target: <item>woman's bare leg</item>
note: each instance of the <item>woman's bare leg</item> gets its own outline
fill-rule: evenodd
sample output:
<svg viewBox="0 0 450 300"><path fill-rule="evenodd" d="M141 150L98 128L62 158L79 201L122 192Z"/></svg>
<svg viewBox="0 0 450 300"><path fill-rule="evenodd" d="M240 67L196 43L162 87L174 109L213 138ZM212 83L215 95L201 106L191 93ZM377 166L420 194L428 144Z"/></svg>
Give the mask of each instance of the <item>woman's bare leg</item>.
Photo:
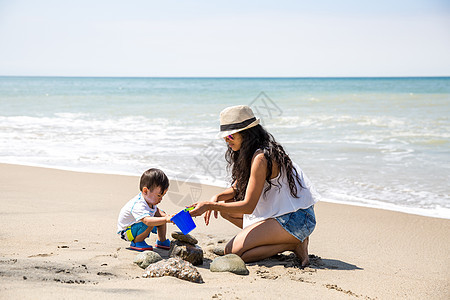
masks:
<svg viewBox="0 0 450 300"><path fill-rule="evenodd" d="M309 237L308 237L302 242L299 243L294 250L294 252L301 262L301 266L303 267L309 265L309 258L308 251Z"/></svg>
<svg viewBox="0 0 450 300"><path fill-rule="evenodd" d="M288 250L293 251L297 245L293 244L277 244L275 245L265 245L256 247L249 250L248 250L242 254L241 258L246 262L252 262L259 261L277 254Z"/></svg>
<svg viewBox="0 0 450 300"><path fill-rule="evenodd" d="M296 238L290 234L274 219L268 219L247 227L243 230L226 245L225 254L234 253L240 256L245 262L249 262L263 259L284 251L289 250L294 252L302 262L305 260L304 253L305 246L307 254L307 243L302 243Z"/></svg>

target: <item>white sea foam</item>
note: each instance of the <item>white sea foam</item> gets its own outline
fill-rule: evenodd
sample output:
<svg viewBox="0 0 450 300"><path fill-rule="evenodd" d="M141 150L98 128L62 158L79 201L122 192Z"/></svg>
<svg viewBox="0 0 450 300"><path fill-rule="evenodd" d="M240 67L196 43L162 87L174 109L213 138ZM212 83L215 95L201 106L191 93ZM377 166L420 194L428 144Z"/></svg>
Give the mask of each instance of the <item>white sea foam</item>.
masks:
<svg viewBox="0 0 450 300"><path fill-rule="evenodd" d="M381 209L400 212L438 218L450 219L450 209L445 207L439 206L432 208L426 208L406 206L399 205L390 203L386 203L381 201L359 201L359 198L355 200L353 197L344 195L336 195L336 198L330 198L322 197L321 201L333 203L373 208Z"/></svg>

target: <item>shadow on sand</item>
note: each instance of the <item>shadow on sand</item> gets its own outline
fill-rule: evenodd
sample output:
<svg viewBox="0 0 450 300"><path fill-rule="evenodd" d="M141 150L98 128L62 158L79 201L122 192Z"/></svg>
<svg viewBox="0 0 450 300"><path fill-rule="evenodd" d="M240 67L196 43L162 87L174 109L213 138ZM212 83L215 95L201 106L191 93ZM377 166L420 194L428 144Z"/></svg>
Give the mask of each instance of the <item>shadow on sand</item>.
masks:
<svg viewBox="0 0 450 300"><path fill-rule="evenodd" d="M318 269L341 270L362 270L364 269L352 264L340 260L332 259L325 259L315 255L311 254L309 256L310 261L310 265L306 267L313 269ZM277 265L284 265L285 268L291 267L303 269L301 266L300 260L295 256L296 255L292 253L288 255L280 254L276 255L258 262L252 263L248 265L256 265L260 266L271 267Z"/></svg>
<svg viewBox="0 0 450 300"><path fill-rule="evenodd" d="M313 254L309 254L310 261L310 265L307 267L313 269L336 270L362 270L364 269L352 264L340 260L334 259L330 259L322 258ZM284 254L278 254L264 260L252 263L247 263L248 266L252 266L255 265L259 266L272 267L278 265L282 265L286 268L290 268L290 267L302 269L301 264L298 258L292 252L288 255ZM204 256L203 264L195 266L204 269L209 269L212 259ZM168 258L168 251L155 248L154 247L154 251L160 254L164 260Z"/></svg>

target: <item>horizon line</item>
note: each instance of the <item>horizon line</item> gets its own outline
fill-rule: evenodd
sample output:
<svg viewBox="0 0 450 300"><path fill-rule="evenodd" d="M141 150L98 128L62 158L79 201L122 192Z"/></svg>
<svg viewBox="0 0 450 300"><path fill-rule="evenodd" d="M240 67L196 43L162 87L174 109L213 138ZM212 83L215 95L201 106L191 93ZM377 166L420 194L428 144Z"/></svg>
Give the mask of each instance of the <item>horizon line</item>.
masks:
<svg viewBox="0 0 450 300"><path fill-rule="evenodd" d="M0 77L21 77L44 78L118 78L129 78L142 79L146 78L151 79L356 79L383 78L387 79L404 78L449 78L450 75L446 75L414 76L96 76L62 75L0 75Z"/></svg>

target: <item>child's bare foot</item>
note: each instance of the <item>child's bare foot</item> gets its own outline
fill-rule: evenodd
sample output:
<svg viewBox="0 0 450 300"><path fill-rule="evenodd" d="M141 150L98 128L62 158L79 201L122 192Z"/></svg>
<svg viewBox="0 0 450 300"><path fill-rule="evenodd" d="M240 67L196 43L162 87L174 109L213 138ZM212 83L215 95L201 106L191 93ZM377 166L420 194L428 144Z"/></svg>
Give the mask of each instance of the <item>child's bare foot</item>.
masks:
<svg viewBox="0 0 450 300"><path fill-rule="evenodd" d="M304 241L298 244L297 246L294 250L294 252L301 262L301 267L305 267L309 265L308 246L309 241L309 237L307 237Z"/></svg>

